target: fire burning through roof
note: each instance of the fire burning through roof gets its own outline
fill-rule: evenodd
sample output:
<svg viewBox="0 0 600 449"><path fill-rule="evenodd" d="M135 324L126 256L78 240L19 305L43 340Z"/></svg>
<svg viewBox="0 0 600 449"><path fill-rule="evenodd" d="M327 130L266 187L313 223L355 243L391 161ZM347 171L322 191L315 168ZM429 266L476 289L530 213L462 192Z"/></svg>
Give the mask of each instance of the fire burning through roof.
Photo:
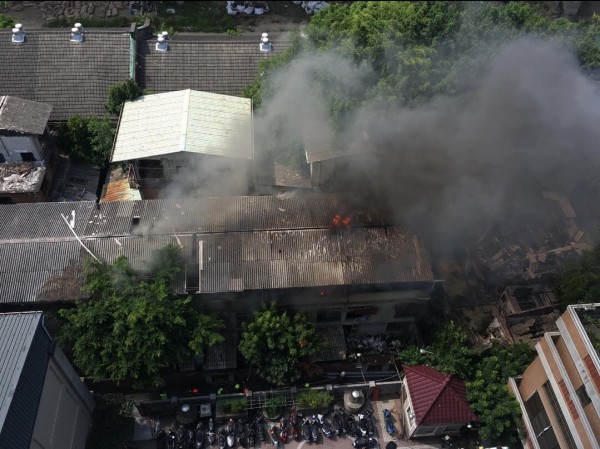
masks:
<svg viewBox="0 0 600 449"><path fill-rule="evenodd" d="M346 215L344 216L338 213L336 213L333 217L331 224L331 227L335 229L346 229L351 227L352 223L352 216L350 215Z"/></svg>

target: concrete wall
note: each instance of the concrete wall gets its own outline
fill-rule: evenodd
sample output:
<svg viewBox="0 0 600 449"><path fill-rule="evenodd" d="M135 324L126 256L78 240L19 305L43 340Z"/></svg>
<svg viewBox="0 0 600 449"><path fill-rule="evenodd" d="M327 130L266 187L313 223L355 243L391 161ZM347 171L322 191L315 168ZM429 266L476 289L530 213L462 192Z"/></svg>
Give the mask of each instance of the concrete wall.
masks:
<svg viewBox="0 0 600 449"><path fill-rule="evenodd" d="M33 136L0 136L0 151L4 156L7 162L23 162L22 154L27 152L32 153L36 161L42 161L44 158L38 138Z"/></svg>
<svg viewBox="0 0 600 449"><path fill-rule="evenodd" d="M94 405L91 394L80 380L73 368L60 349L56 347L55 351L49 362L30 447L32 449L84 449L91 424Z"/></svg>

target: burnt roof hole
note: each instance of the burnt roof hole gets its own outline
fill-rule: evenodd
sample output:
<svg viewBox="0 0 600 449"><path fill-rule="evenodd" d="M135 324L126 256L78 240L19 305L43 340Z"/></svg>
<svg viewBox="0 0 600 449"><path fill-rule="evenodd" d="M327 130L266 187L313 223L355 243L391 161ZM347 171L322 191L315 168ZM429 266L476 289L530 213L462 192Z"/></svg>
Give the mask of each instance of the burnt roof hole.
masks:
<svg viewBox="0 0 600 449"><path fill-rule="evenodd" d="M140 221L140 217L139 216L136 216L132 217L132 226L136 226L139 225Z"/></svg>

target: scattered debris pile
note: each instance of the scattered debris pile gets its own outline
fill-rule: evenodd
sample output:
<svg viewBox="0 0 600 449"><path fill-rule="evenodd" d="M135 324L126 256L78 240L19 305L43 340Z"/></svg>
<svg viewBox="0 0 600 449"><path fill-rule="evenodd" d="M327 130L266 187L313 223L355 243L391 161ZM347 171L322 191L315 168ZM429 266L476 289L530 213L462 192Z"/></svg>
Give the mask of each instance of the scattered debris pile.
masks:
<svg viewBox="0 0 600 449"><path fill-rule="evenodd" d="M325 1L295 1L292 3L303 8L307 15L311 15L317 12L330 6L330 3Z"/></svg>
<svg viewBox="0 0 600 449"><path fill-rule="evenodd" d="M544 191L542 195L543 199L556 202L559 208L554 207L555 220L544 223L511 223L507 220L490 227L478 240L474 248L469 251L470 256L468 266L478 279L490 285L496 285L508 281L549 279L568 258L579 256L585 251L593 249L591 243L576 222L577 216L568 199L560 193Z"/></svg>
<svg viewBox="0 0 600 449"><path fill-rule="evenodd" d="M10 163L0 164L0 193L35 193L39 191L45 175L46 169L42 162L24 162L20 163Z"/></svg>
<svg viewBox="0 0 600 449"><path fill-rule="evenodd" d="M50 22L54 20L75 19L110 18L119 15L120 10L125 10L129 8L131 3L157 3L155 2L140 2L118 1L44 1L40 2L19 2L10 9L14 11L19 11L36 4L40 10L46 22Z"/></svg>

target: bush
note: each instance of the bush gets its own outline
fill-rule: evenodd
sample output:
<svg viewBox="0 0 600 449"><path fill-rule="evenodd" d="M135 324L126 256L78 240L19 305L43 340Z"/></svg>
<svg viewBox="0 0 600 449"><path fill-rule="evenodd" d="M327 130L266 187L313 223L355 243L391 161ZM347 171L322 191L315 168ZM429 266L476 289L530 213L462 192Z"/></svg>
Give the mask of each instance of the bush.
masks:
<svg viewBox="0 0 600 449"><path fill-rule="evenodd" d="M265 410L266 414L270 417L275 417L279 413L279 409L285 405L286 403L285 399L281 396L275 396L267 401L265 406Z"/></svg>
<svg viewBox="0 0 600 449"><path fill-rule="evenodd" d="M313 408L315 409L328 407L333 401L333 396L330 392L319 390L307 390L299 393L296 398L297 403L299 407L304 408Z"/></svg>
<svg viewBox="0 0 600 449"><path fill-rule="evenodd" d="M228 414L230 413L237 414L245 412L247 409L247 398L241 398L239 399L225 400L217 402L217 410L218 414Z"/></svg>
<svg viewBox="0 0 600 449"><path fill-rule="evenodd" d="M72 116L66 123L62 123L58 129L58 145L60 150L68 155L75 162L89 163L98 166L102 166L109 160L115 133L116 125L110 119L101 119L90 117Z"/></svg>
<svg viewBox="0 0 600 449"><path fill-rule="evenodd" d="M15 23L14 19L10 17L3 14L0 14L0 29L10 29L14 27Z"/></svg>
<svg viewBox="0 0 600 449"><path fill-rule="evenodd" d="M127 78L126 80L114 85L109 88L108 97L105 107L109 113L119 115L122 107L125 101L132 101L139 97L144 95L146 91L137 85L137 84L133 79Z"/></svg>

